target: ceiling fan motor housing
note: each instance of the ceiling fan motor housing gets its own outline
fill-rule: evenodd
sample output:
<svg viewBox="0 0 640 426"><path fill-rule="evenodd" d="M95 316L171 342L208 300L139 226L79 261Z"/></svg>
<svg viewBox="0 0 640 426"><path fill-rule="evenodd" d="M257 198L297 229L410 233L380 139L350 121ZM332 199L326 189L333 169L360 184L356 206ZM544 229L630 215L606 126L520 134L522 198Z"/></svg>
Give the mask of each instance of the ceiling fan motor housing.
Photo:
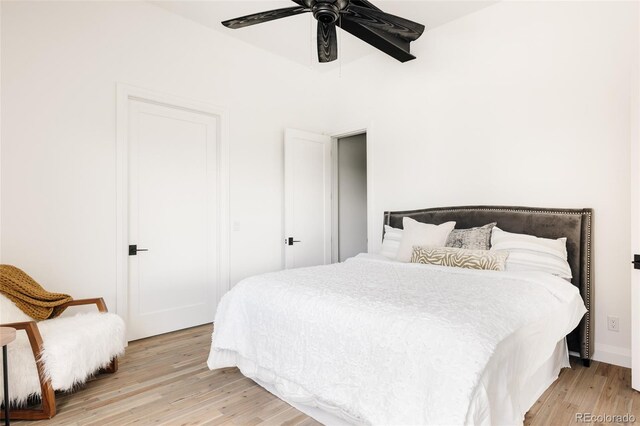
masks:
<svg viewBox="0 0 640 426"><path fill-rule="evenodd" d="M339 18L340 11L347 7L350 1L346 0L305 0L305 4L312 10L313 15L319 22L327 24L336 22Z"/></svg>

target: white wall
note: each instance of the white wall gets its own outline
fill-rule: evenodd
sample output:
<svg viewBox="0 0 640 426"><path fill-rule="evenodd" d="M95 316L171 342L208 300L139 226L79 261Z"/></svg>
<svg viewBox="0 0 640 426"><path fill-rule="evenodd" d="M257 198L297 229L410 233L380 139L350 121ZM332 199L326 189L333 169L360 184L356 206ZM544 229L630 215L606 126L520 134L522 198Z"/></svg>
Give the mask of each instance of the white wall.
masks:
<svg viewBox="0 0 640 426"><path fill-rule="evenodd" d="M341 262L360 253L367 252L367 171L366 134L359 134L343 138L339 138L337 142L337 158L338 192L337 196L338 202L338 240L339 258Z"/></svg>
<svg viewBox="0 0 640 426"><path fill-rule="evenodd" d="M335 133L370 123L371 174L375 223L370 226L369 240L379 245L383 210L466 204L495 204L558 207L591 207L595 209L595 358L628 365L630 345L630 173L631 103L635 95L631 65L637 57L638 17L636 2L502 2L427 32L413 47L418 60L401 65L380 53L343 66L340 78L332 72L320 75L143 3L43 3L5 2L2 6L2 262L18 263L54 290L74 289L75 297L103 294L112 306L115 300L115 82L119 81L227 106L231 113L231 217L241 225L231 238L231 280L281 267L282 173L282 129L288 126ZM606 315L619 315L621 330L617 334L606 330ZM316 91L313 83L322 78L335 92Z"/></svg>
<svg viewBox="0 0 640 426"><path fill-rule="evenodd" d="M342 100L348 114L341 110L335 125L339 130L353 123L371 121L373 130L368 133L373 164L370 170L374 184L374 219L369 239L379 244L383 210L478 204L518 205L548 207L595 208L595 358L628 365L630 345L630 148L632 82L639 77L631 73L631 64L638 54L633 48L638 37L637 2L502 2L427 32L413 47L418 59L401 66L380 54L343 67L341 84L351 92ZM619 315L621 328L618 333L607 331L606 315Z"/></svg>
<svg viewBox="0 0 640 426"><path fill-rule="evenodd" d="M2 85L0 84L0 213L2 209L2 205L1 188L2 187L1 180L2 173L1 172L1 150L2 120ZM2 3L0 0L0 82L2 81L2 57L1 53L2 35ZM2 234L2 230L1 213L0 216L0 262L2 258L1 244Z"/></svg>
<svg viewBox="0 0 640 426"><path fill-rule="evenodd" d="M248 275L282 268L283 128L293 126L319 131L328 126L322 122L322 102L304 103L308 98L320 98L307 69L143 2L3 2L2 7L2 150L2 262L21 266L50 290L70 292L75 297L104 296L109 306L115 309L116 291L116 156L115 147L116 81L226 107L230 117L231 219L241 227L231 236L231 279L233 283Z"/></svg>

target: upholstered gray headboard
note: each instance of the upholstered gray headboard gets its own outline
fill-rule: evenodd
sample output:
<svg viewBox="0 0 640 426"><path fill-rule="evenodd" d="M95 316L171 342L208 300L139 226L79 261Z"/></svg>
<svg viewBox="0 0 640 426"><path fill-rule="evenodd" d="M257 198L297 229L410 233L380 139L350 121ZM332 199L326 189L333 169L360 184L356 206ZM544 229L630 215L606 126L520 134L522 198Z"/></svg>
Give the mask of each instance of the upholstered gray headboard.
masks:
<svg viewBox="0 0 640 426"><path fill-rule="evenodd" d="M456 228L466 228L480 226L494 222L505 231L528 234L546 238L554 238L567 237L568 260L572 271L572 284L578 287L588 311L577 328L567 338L569 350L578 352L587 366L593 352L593 336L592 311L593 307L592 272L592 209L560 209L502 206L462 206L434 208L410 211L385 212L384 224L401 229L403 217L409 217L424 223L440 224L449 221L456 221Z"/></svg>

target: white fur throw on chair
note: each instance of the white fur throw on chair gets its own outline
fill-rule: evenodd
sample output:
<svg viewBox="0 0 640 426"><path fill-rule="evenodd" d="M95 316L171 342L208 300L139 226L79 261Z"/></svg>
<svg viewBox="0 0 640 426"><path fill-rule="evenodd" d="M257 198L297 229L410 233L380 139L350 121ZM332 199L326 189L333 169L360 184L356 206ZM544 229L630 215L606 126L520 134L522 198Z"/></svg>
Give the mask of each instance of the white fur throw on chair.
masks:
<svg viewBox="0 0 640 426"><path fill-rule="evenodd" d="M91 312L41 321L37 325L43 340L43 349L42 358L46 375L50 379L54 390L67 391L84 382L100 369L109 365L112 359L123 354L126 343L124 322L118 315L111 313L95 313ZM19 330L15 341L8 345L9 379L9 396L13 403L24 404L30 396L40 396L41 390L35 360L25 331ZM11 300L0 294L0 324L28 321L33 321L30 317L23 313ZM0 398L4 397L2 388L0 386Z"/></svg>

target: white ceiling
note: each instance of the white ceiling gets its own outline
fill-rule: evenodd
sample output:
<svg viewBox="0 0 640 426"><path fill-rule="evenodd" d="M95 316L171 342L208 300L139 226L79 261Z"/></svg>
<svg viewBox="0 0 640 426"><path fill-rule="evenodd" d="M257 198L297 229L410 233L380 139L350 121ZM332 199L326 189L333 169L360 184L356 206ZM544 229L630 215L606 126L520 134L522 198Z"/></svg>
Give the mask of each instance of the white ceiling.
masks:
<svg viewBox="0 0 640 426"><path fill-rule="evenodd" d="M345 64L370 54L385 54L343 31L338 30L339 50L339 61L327 64L318 64L316 49L316 22L310 13L290 17L240 29L230 29L221 25L221 21L263 11L296 5L289 0L277 1L268 0L238 1L181 1L176 1L150 1L155 5L169 11L223 33L288 59L321 71L328 70L340 65L340 61ZM384 11L424 24L427 30L422 37L428 37L429 30L495 3L496 1L473 0L469 1L446 0L426 1L404 1L374 0L373 2ZM412 44L420 43L420 38Z"/></svg>

